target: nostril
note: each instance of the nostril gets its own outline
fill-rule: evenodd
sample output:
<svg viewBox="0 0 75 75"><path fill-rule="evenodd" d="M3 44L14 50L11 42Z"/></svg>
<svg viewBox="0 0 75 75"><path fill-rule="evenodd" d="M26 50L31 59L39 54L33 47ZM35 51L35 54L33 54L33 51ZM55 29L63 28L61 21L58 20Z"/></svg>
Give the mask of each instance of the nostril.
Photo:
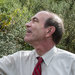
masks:
<svg viewBox="0 0 75 75"><path fill-rule="evenodd" d="M27 23L26 22L26 27L30 27L31 26L30 23L31 22Z"/></svg>

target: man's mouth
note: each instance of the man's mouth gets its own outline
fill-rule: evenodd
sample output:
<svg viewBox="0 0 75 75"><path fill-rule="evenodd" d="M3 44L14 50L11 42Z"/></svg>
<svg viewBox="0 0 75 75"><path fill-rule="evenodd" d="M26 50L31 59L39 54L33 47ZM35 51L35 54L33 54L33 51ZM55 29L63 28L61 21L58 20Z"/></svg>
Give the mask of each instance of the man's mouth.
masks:
<svg viewBox="0 0 75 75"><path fill-rule="evenodd" d="M32 33L32 31L28 29L27 28L26 33Z"/></svg>

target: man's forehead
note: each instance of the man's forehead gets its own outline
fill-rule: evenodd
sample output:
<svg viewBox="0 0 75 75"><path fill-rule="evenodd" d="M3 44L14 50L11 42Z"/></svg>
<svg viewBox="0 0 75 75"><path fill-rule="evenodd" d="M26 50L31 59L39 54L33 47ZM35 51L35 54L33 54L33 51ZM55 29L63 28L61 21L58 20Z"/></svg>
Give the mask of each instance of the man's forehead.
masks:
<svg viewBox="0 0 75 75"><path fill-rule="evenodd" d="M41 11L36 14L44 14L49 15L51 13L46 11L45 11Z"/></svg>
<svg viewBox="0 0 75 75"><path fill-rule="evenodd" d="M45 11L41 11L37 13L34 15L44 17L45 16L46 17L50 16L50 13L49 13Z"/></svg>
<svg viewBox="0 0 75 75"><path fill-rule="evenodd" d="M50 13L49 13L45 11L42 11L37 13L31 18L37 17L35 18L42 19L46 19L50 17Z"/></svg>

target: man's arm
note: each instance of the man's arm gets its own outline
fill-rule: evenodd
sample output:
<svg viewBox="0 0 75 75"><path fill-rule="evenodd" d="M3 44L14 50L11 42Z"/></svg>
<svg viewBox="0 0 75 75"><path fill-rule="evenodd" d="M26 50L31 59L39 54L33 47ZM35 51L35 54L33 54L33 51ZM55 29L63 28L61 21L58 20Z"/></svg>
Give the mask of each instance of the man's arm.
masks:
<svg viewBox="0 0 75 75"><path fill-rule="evenodd" d="M17 61L19 56L19 52L15 53L11 55L5 56L4 57L0 58L0 75L13 75L14 73L16 73L16 65L15 65L18 61ZM13 74L12 73L13 73Z"/></svg>

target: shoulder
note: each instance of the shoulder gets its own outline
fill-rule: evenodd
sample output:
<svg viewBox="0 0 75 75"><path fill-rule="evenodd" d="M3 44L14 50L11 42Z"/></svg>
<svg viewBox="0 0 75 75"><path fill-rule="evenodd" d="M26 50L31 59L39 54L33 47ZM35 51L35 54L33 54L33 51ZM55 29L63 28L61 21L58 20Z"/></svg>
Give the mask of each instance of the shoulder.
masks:
<svg viewBox="0 0 75 75"><path fill-rule="evenodd" d="M32 53L34 52L29 50L23 51L24 50L20 51L19 51L11 55L12 56L18 56L16 57L23 56L28 56Z"/></svg>
<svg viewBox="0 0 75 75"><path fill-rule="evenodd" d="M33 55L34 55L34 50L31 51L27 50L25 51L19 51L13 54L6 56L2 56L4 57L0 58L0 63L6 63L4 64L9 63L13 63L20 60L20 59L24 57L25 58L27 58Z"/></svg>
<svg viewBox="0 0 75 75"><path fill-rule="evenodd" d="M23 62L24 63L30 60L31 57L34 56L34 51L33 50L31 51L19 51L13 54L6 56L2 56L4 57L0 58L0 69L1 73L6 72L4 73L13 73L14 72L15 74L16 68L20 68L18 67L22 68L19 66L21 66ZM11 74L9 74L9 75L10 75Z"/></svg>
<svg viewBox="0 0 75 75"><path fill-rule="evenodd" d="M70 60L75 60L75 54L65 50L58 48L57 49L57 55L56 53L57 57Z"/></svg>
<svg viewBox="0 0 75 75"><path fill-rule="evenodd" d="M20 51L16 53L14 53L14 56L17 56L19 58L24 58L22 57L27 58L33 56L34 56L34 52L36 52L34 50L30 51L31 50L27 50L25 51Z"/></svg>

